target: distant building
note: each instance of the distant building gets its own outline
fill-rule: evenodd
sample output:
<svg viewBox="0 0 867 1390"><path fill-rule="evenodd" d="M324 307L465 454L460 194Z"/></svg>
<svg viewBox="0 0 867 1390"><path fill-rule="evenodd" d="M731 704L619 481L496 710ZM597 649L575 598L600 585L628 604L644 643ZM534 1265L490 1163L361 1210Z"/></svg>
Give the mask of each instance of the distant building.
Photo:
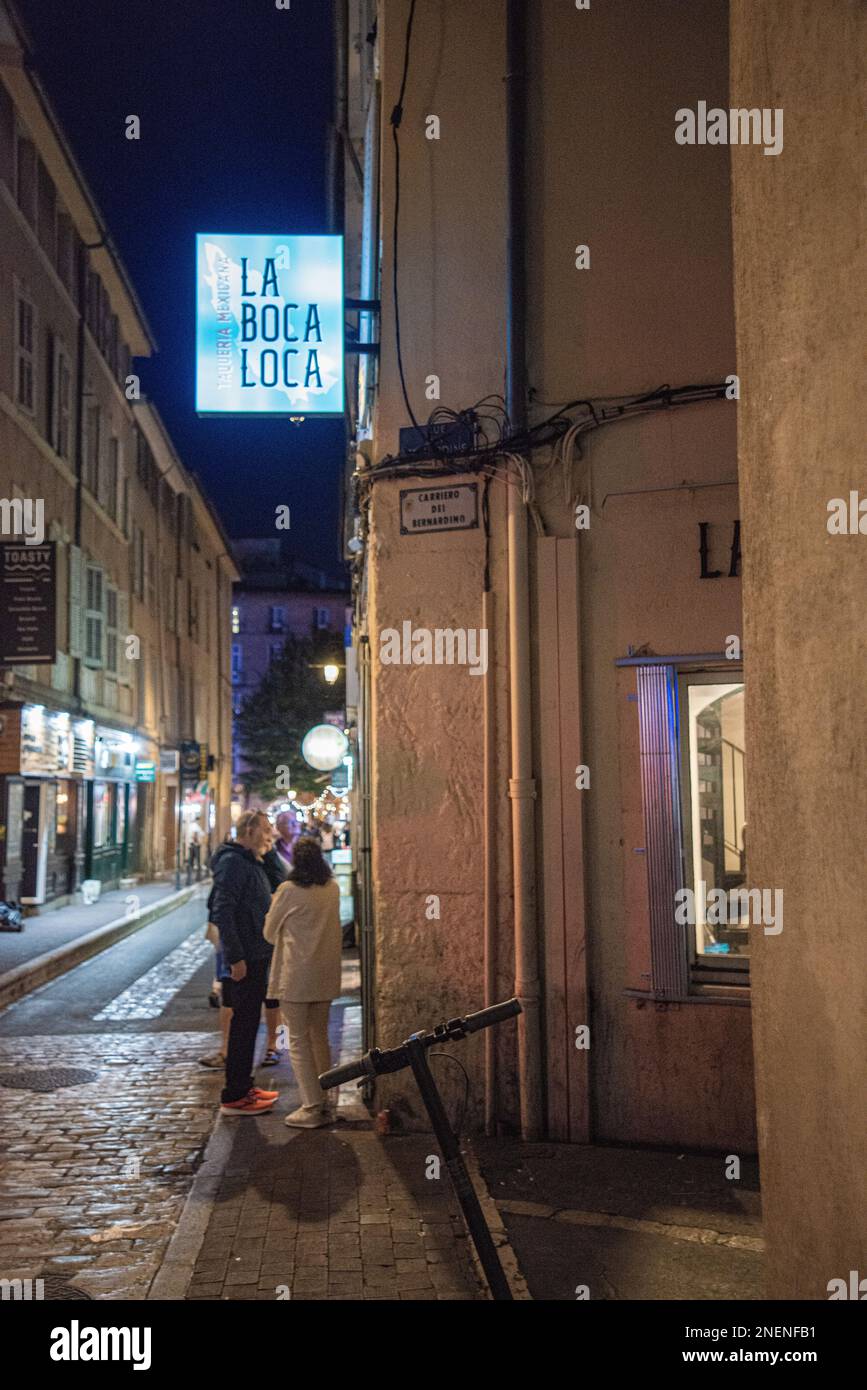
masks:
<svg viewBox="0 0 867 1390"><path fill-rule="evenodd" d="M329 633L343 635L350 618L350 596L342 578L285 555L282 540L252 538L234 541L233 547L241 568L241 579L235 584L231 621L231 659L233 711L237 716L246 698L255 691L271 664L281 656L286 638L313 638ZM237 785L244 769L243 750L236 735L233 739L233 779ZM326 687L323 702L327 706Z"/></svg>
<svg viewBox="0 0 867 1390"><path fill-rule="evenodd" d="M139 399L133 359L150 355L155 345L127 274L23 50L26 43L9 9L0 2L0 451L0 542L19 541L27 564L38 549L54 568L55 624L46 613L30 663L9 616L7 581L0 667L0 894L36 905L64 899L87 877L111 886L128 874L149 877L172 871L184 828L195 815L214 838L228 827L230 788L230 608L235 566L217 517L176 454L154 407ZM44 549L20 526L28 508L44 529ZM182 757L189 775L178 775Z"/></svg>

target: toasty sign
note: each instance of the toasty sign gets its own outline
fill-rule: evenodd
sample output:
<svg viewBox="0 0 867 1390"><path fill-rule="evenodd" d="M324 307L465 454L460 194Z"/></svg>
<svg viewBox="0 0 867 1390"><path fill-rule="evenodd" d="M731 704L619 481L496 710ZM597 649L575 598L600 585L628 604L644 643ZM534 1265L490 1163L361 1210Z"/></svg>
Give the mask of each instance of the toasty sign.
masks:
<svg viewBox="0 0 867 1390"><path fill-rule="evenodd" d="M56 605L55 544L31 545L13 542L0 543L0 665L21 664L52 664L56 659Z"/></svg>
<svg viewBox="0 0 867 1390"><path fill-rule="evenodd" d="M400 491L400 506L401 534L419 534L427 532L478 528L478 485L474 483L449 486L408 489Z"/></svg>
<svg viewBox="0 0 867 1390"><path fill-rule="evenodd" d="M201 414L342 415L344 411L344 329L343 240L341 236L202 234L197 236L197 337L196 410Z"/></svg>

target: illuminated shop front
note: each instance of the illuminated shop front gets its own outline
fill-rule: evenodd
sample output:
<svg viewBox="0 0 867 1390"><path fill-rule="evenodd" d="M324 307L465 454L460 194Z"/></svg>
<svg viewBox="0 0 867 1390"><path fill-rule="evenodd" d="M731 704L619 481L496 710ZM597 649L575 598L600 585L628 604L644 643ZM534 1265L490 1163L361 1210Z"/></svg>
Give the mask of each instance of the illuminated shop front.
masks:
<svg viewBox="0 0 867 1390"><path fill-rule="evenodd" d="M140 805L135 779L135 739L127 732L97 726L93 720L36 704L0 706L0 857L2 861L2 893L4 898L35 907L71 895L85 877L96 877L109 884L137 868Z"/></svg>

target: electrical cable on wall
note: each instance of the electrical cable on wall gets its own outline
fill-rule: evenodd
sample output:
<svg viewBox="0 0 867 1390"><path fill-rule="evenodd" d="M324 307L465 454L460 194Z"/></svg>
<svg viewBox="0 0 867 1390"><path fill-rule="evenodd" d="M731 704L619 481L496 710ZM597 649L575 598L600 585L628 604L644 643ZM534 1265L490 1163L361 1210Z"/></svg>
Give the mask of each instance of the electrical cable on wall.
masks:
<svg viewBox="0 0 867 1390"><path fill-rule="evenodd" d="M413 411L406 385L402 354L398 281L399 222L400 204L400 148L398 132L403 116L403 106L408 76L413 25L417 0L411 0L405 39L404 65L399 96L390 118L392 129L395 158L393 236L392 250L393 266L393 298L396 356L402 392L407 411L415 429L421 433L421 429Z"/></svg>

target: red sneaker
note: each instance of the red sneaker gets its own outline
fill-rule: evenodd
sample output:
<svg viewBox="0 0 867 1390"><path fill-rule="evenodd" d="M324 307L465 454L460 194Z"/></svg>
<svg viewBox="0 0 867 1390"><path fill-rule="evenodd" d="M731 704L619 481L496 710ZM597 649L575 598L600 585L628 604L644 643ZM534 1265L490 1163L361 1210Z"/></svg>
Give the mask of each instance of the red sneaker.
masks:
<svg viewBox="0 0 867 1390"><path fill-rule="evenodd" d="M222 1103L220 1107L220 1112L228 1116L261 1114L270 1111L274 1103L274 1099L263 1099L249 1094L236 1102Z"/></svg>
<svg viewBox="0 0 867 1390"><path fill-rule="evenodd" d="M277 1091L268 1090L257 1087L253 1087L248 1093L249 1097L262 1100L264 1099L273 1101L277 1099L280 1093Z"/></svg>

